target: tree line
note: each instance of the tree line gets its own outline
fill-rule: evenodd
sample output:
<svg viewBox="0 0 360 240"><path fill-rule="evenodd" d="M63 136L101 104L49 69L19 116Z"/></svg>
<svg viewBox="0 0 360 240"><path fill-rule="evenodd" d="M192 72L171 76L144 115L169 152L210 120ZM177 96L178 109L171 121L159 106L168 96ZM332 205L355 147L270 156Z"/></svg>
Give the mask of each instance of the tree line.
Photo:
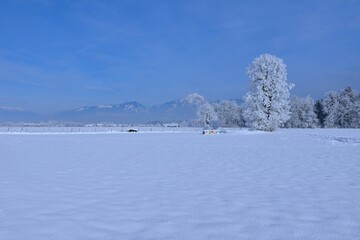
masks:
<svg viewBox="0 0 360 240"><path fill-rule="evenodd" d="M200 124L207 128L228 127L248 127L255 130L272 131L279 127L288 128L315 128L319 127L330 128L360 128L360 94L349 87L336 92L330 92L326 94L325 98L314 101L312 97L308 96L306 97L290 96L290 91L295 85L287 82L287 75L286 66L281 58L268 54L264 54L254 59L248 70L249 81L250 85L249 92L245 95L243 104L238 104L234 101L229 101L225 100L214 104L206 103L199 107L198 114Z"/></svg>

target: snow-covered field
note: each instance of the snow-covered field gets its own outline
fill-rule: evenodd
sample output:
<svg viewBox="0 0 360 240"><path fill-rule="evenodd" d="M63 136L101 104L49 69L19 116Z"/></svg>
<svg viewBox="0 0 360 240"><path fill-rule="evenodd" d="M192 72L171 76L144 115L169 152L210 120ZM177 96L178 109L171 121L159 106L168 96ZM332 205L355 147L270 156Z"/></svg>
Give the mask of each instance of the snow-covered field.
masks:
<svg viewBox="0 0 360 240"><path fill-rule="evenodd" d="M182 239L308 239L345 239L352 240L360 238L360 130L329 130L317 129L313 130L280 130L273 133L250 132L245 130L217 135L202 135L197 132L154 133L74 134L22 134L0 133L0 240L60 240L97 239L101 240L136 239Z"/></svg>

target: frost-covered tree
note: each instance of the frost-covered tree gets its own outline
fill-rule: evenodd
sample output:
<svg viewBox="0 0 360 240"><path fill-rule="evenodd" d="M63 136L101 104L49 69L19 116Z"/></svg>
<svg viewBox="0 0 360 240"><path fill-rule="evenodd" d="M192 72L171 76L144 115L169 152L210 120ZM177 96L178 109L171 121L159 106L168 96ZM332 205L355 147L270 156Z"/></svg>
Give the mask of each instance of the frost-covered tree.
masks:
<svg viewBox="0 0 360 240"><path fill-rule="evenodd" d="M359 110L360 110L357 105L357 93L352 90L351 87L347 87L347 88L339 92L339 104L340 106L338 114L339 122L342 128L356 128L360 127L358 124L359 117L360 113Z"/></svg>
<svg viewBox="0 0 360 240"><path fill-rule="evenodd" d="M240 106L234 101L223 100L218 103L215 103L214 106L215 111L219 119L221 127L240 127L244 126L244 121L242 115L242 110Z"/></svg>
<svg viewBox="0 0 360 240"><path fill-rule="evenodd" d="M198 109L197 114L202 125L206 128L215 128L217 124L218 118L213 106L212 105L208 103L203 103Z"/></svg>
<svg viewBox="0 0 360 240"><path fill-rule="evenodd" d="M339 126L337 115L337 112L339 108L339 97L337 93L335 92L329 92L326 97L324 101L324 109L326 116L324 123L324 126L327 128L335 128Z"/></svg>
<svg viewBox="0 0 360 240"><path fill-rule="evenodd" d="M289 103L290 91L293 86L287 82L287 75L286 66L282 59L281 59L269 54L263 54L255 59L249 69L248 73L250 80L250 90L245 97L246 103L244 114L247 124L251 129L267 131L272 131L278 127L283 125L290 117L290 105Z"/></svg>
<svg viewBox="0 0 360 240"><path fill-rule="evenodd" d="M309 96L308 96L304 98L300 98L295 96L291 98L290 104L290 108L291 116L290 118L285 125L286 127L293 128L314 128L318 126L318 120L315 112L314 105L314 100Z"/></svg>
<svg viewBox="0 0 360 240"><path fill-rule="evenodd" d="M355 115L354 122L353 120L355 126L353 127L360 128L360 93L357 93L355 100L354 109L355 107Z"/></svg>
<svg viewBox="0 0 360 240"><path fill-rule="evenodd" d="M359 97L357 93L353 91L350 87L347 88L338 92L340 93L332 92L328 93L324 103L324 110L327 115L325 119L325 127L332 128L360 128L360 105L358 99Z"/></svg>

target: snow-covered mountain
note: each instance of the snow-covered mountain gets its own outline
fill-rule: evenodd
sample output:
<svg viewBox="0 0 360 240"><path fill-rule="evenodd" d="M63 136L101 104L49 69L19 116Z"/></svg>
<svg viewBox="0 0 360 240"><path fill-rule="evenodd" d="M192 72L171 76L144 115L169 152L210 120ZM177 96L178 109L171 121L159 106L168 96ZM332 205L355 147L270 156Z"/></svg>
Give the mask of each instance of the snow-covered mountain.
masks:
<svg viewBox="0 0 360 240"><path fill-rule="evenodd" d="M125 102L127 103L119 104L110 104L95 106L87 106L83 107L73 110L65 111L68 112L75 112L79 113L90 112L118 112L137 113L142 112L147 110L146 107L141 104L137 102Z"/></svg>
<svg viewBox="0 0 360 240"><path fill-rule="evenodd" d="M207 102L205 98L198 94L194 93L183 98L167 102L163 104L150 107L147 107L136 101L119 104L109 104L94 106L87 106L60 112L50 116L39 116L35 114L21 110L0 108L0 122L13 121L13 122L24 121L50 121L48 120L64 121L79 122L86 123L105 122L130 124L145 123L160 121L161 122L191 120L197 118L196 113L198 107Z"/></svg>
<svg viewBox="0 0 360 240"><path fill-rule="evenodd" d="M120 104L110 104L95 106L86 106L72 110L64 111L54 115L54 119L57 120L75 121L82 122L108 122L131 123L141 123L144 116L148 114L148 109L140 103L136 102L127 102Z"/></svg>
<svg viewBox="0 0 360 240"><path fill-rule="evenodd" d="M184 98L168 102L161 105L155 106L151 108L151 112L154 116L154 120L167 121L177 121L188 120L196 118L196 112L199 106L207 102L205 98L199 94L193 93L195 94L191 94ZM156 117L161 118L159 119L155 119Z"/></svg>
<svg viewBox="0 0 360 240"><path fill-rule="evenodd" d="M187 97L175 100L159 105L151 107L146 107L138 102L128 102L121 104L111 104L95 106L86 106L76 109L66 111L56 114L54 119L59 120L87 122L104 122L127 123L145 123L157 121L167 122L168 121L177 121L188 120L196 118L196 111L198 107L206 102L205 98L198 94L194 93L187 96Z"/></svg>

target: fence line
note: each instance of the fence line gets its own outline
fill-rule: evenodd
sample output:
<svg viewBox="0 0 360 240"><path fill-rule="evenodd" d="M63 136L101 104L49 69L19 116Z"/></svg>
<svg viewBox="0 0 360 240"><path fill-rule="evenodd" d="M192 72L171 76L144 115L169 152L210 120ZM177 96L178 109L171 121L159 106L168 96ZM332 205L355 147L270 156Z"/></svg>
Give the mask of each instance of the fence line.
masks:
<svg viewBox="0 0 360 240"><path fill-rule="evenodd" d="M109 133L126 132L130 129L135 129L141 132L190 132L201 131L203 128L189 127L152 127L148 126L144 127L141 126L137 127L131 127L120 126L116 127L0 127L0 133Z"/></svg>

